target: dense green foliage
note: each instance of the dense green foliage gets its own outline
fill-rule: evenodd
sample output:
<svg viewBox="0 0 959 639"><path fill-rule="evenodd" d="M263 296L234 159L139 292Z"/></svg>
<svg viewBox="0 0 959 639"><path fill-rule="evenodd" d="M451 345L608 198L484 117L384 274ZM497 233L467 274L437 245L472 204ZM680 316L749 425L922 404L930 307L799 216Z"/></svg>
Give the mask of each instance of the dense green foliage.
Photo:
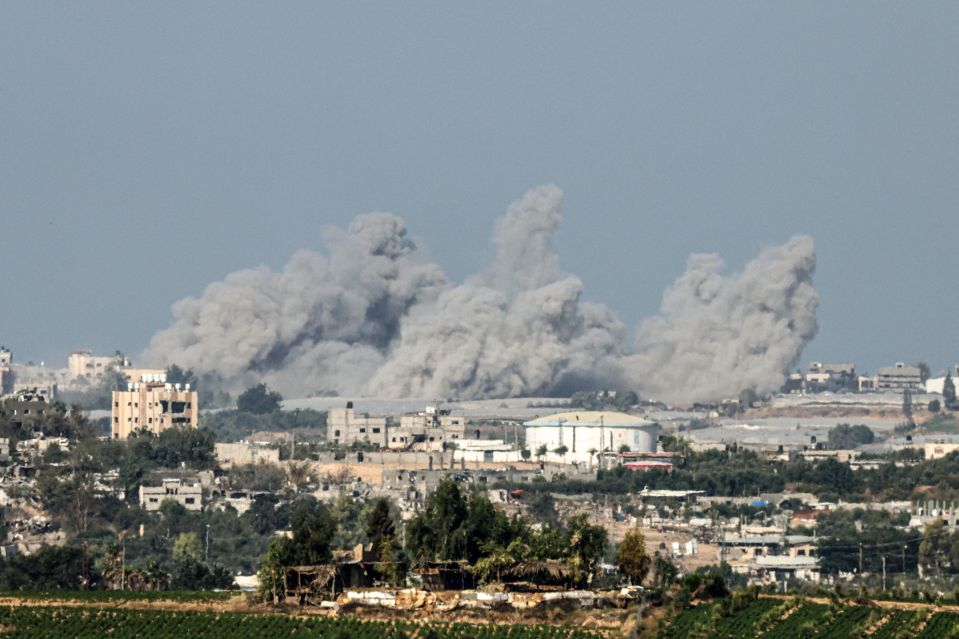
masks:
<svg viewBox="0 0 959 639"><path fill-rule="evenodd" d="M279 392L269 390L265 383L261 383L249 388L239 395L237 399L237 409L240 411L259 415L272 413L280 411L280 403L283 399Z"/></svg>
<svg viewBox="0 0 959 639"><path fill-rule="evenodd" d="M838 450L853 449L859 446L873 443L875 436L871 429L862 424L852 425L842 423L837 425L828 432L828 447L833 450Z"/></svg>
<svg viewBox="0 0 959 639"><path fill-rule="evenodd" d="M236 410L204 411L200 417L201 426L215 432L217 441L226 442L249 438L251 433L263 431L277 431L284 432L309 430L313 436L325 433L327 414L309 409L296 409L289 411L282 411L258 414Z"/></svg>
<svg viewBox="0 0 959 639"><path fill-rule="evenodd" d="M208 639L268 639L278 637L296 637L322 639L405 639L415 637L430 639L599 639L601 635L576 628L528 625L422 624L410 622L363 621L349 617L316 617L308 618L274 614L263 615L240 613L182 612L171 613L163 611L59 608L45 606L17 607L0 607L0 622L6 638L65 639L83 636L109 636L115 639L131 639L135 637L149 637L157 639L182 639L186 637L204 637Z"/></svg>
<svg viewBox="0 0 959 639"><path fill-rule="evenodd" d="M877 469L863 468L856 470L831 458L817 461L767 459L755 452L731 446L728 450L691 451L684 440L663 436L663 449L675 453L673 471L633 471L621 466L598 471L596 480L554 480L550 482L499 482L498 487L523 489L532 498L539 493L627 495L645 489L701 490L712 496L738 497L789 490L813 493L825 501L907 500L912 499L953 499L959 486L959 453L933 460L923 460L910 450L872 457L881 462Z"/></svg>
<svg viewBox="0 0 959 639"><path fill-rule="evenodd" d="M569 406L589 410L625 410L639 403L639 396L633 391L578 391L571 396Z"/></svg>
<svg viewBox="0 0 959 639"><path fill-rule="evenodd" d="M503 569L527 560L564 560L580 583L590 583L598 563L606 551L608 540L605 528L590 524L586 514L573 517L564 528L545 525L536 530L521 516L509 517L501 511L495 509L485 493L479 492L464 495L454 481L447 479L442 481L427 500L424 508L413 517L407 527L407 552L414 561L465 561L474 566L478 575L484 579Z"/></svg>

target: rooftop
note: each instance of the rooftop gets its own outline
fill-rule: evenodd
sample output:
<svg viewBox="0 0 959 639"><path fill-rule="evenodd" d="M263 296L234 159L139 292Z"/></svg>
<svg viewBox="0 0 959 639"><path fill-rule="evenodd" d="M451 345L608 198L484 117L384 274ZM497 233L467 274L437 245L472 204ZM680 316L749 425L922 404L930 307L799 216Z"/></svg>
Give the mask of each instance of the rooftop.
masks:
<svg viewBox="0 0 959 639"><path fill-rule="evenodd" d="M587 411L583 410L558 413L541 417L524 423L525 426L572 426L615 427L642 427L651 426L656 423L642 417L614 411Z"/></svg>

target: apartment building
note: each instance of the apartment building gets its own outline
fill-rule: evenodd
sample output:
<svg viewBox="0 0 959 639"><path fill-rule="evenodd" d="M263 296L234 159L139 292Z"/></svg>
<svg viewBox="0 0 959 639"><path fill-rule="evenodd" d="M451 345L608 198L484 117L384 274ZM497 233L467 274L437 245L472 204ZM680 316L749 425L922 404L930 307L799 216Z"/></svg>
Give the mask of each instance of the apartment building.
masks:
<svg viewBox="0 0 959 639"><path fill-rule="evenodd" d="M137 430L145 430L158 434L164 430L174 427L184 427L197 428L199 409L197 392L190 390L189 385L182 387L178 384L167 383L164 375L145 375L139 383L130 384L127 391L114 391L112 395L113 404L111 424L113 439L124 439Z"/></svg>

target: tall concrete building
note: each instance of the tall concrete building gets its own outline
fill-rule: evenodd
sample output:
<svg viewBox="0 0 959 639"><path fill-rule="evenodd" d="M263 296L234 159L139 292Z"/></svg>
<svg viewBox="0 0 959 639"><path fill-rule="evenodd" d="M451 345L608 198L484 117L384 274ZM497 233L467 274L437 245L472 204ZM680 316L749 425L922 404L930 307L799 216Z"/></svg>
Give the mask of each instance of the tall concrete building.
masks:
<svg viewBox="0 0 959 639"><path fill-rule="evenodd" d="M13 358L12 352L3 346L0 346L0 396L11 393L13 388L14 377L12 368Z"/></svg>
<svg viewBox="0 0 959 639"><path fill-rule="evenodd" d="M165 375L146 375L137 383L131 384L126 391L114 391L112 395L113 402L112 413L112 435L114 439L125 439L135 430L146 430L157 434L171 427L183 427L198 428L198 392L189 390L189 385L182 389L180 385L165 382Z"/></svg>
<svg viewBox="0 0 959 639"><path fill-rule="evenodd" d="M92 382L102 379L109 369L121 370L130 366L129 360L119 352L111 356L96 356L88 349L78 349L71 352L68 358L68 367L69 375L72 380L85 379Z"/></svg>
<svg viewBox="0 0 959 639"><path fill-rule="evenodd" d="M327 440L335 444L343 444L348 445L354 442L368 442L380 447L386 447L387 439L387 428L391 421L388 417L372 417L367 414L356 414L353 407L353 402L349 401L345 408L338 408L330 409L328 413Z"/></svg>

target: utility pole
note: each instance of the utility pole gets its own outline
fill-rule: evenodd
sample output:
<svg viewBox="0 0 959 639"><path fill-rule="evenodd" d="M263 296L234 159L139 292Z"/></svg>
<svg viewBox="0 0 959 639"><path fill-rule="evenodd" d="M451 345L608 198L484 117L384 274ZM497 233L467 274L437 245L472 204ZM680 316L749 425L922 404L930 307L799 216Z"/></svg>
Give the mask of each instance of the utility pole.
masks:
<svg viewBox="0 0 959 639"><path fill-rule="evenodd" d="M859 545L859 596L862 597L862 543L860 540Z"/></svg>
<svg viewBox="0 0 959 639"><path fill-rule="evenodd" d="M904 544L902 548L902 564L903 578L905 578L906 572L906 563L905 554L907 546Z"/></svg>
<svg viewBox="0 0 959 639"><path fill-rule="evenodd" d="M206 528L205 551L205 562L209 562L209 544L210 524L206 524Z"/></svg>
<svg viewBox="0 0 959 639"><path fill-rule="evenodd" d="M84 540L83 547L83 572L84 570L83 589L85 590L89 590L89 574L88 551L88 542Z"/></svg>
<svg viewBox="0 0 959 639"><path fill-rule="evenodd" d="M121 548L121 591L125 590L125 541L124 541Z"/></svg>
<svg viewBox="0 0 959 639"><path fill-rule="evenodd" d="M882 554L882 589L884 593L886 590L886 556Z"/></svg>

